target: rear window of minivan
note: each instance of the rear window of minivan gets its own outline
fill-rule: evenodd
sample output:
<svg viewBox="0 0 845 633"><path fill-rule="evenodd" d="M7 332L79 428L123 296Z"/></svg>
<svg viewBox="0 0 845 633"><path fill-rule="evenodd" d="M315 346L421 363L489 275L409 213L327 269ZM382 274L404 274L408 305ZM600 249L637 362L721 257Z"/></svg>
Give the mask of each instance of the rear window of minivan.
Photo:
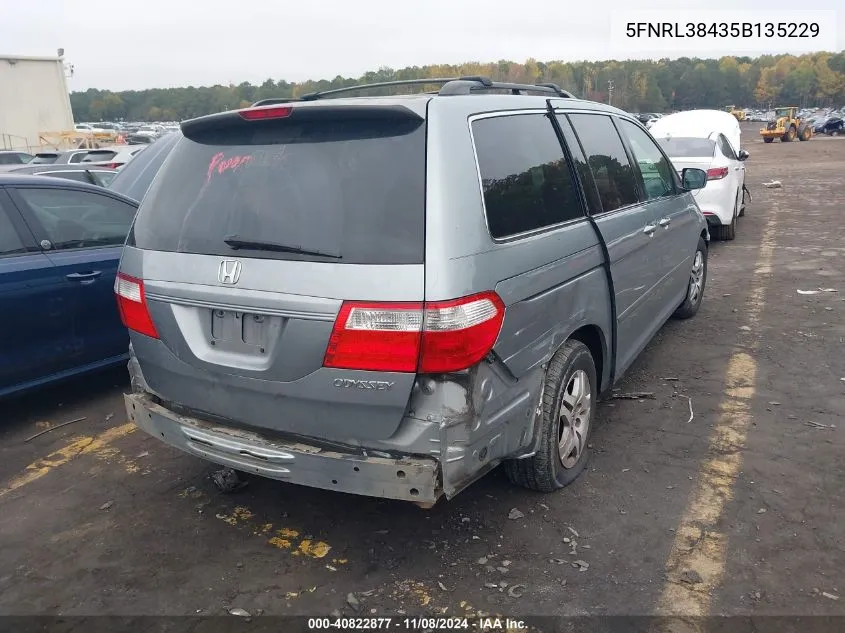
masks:
<svg viewBox="0 0 845 633"><path fill-rule="evenodd" d="M425 207L425 123L421 120L374 119L359 120L284 121L208 129L180 140L145 197L128 242L140 249L228 256L323 261L360 264L414 264L423 263ZM311 252L305 254L244 246L234 250L228 242L252 243L262 242Z"/></svg>

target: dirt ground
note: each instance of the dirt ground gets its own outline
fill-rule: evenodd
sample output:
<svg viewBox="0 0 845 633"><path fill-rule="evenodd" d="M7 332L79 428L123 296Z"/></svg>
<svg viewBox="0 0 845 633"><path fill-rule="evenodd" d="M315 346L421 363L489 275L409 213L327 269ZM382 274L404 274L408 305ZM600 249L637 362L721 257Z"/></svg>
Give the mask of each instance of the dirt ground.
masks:
<svg viewBox="0 0 845 633"><path fill-rule="evenodd" d="M702 614L845 615L845 285L844 200L845 138L816 138L809 142L762 144L753 123L745 126L748 179L754 198L733 242L712 244L705 301L695 320L667 323L619 387L625 392L652 391L655 399L611 400L601 405L590 467L575 484L553 495L539 495L511 486L499 469L453 499L427 512L404 503L341 495L253 478L244 490L227 496L216 491L208 476L213 466L169 448L125 423L121 394L128 385L123 368L0 405L0 614L125 615L223 614L234 606L255 614L327 614L478 613L581 615ZM87 419L25 441L40 430L83 416ZM764 188L761 182L780 180L783 188ZM525 516L510 520L514 507Z"/></svg>

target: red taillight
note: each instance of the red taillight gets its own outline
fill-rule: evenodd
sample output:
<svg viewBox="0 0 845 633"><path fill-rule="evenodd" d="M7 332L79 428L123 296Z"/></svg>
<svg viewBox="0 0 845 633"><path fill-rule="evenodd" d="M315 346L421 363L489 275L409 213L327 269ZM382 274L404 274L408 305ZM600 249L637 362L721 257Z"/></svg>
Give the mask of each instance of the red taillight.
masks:
<svg viewBox="0 0 845 633"><path fill-rule="evenodd" d="M115 282L114 290L117 297L118 306L122 322L127 328L156 339L159 337L147 307L143 281L118 272Z"/></svg>
<svg viewBox="0 0 845 633"><path fill-rule="evenodd" d="M96 166L111 169L116 169L120 167L123 163L116 162L113 162L109 163L103 163Z"/></svg>
<svg viewBox="0 0 845 633"><path fill-rule="evenodd" d="M723 167L719 168L712 168L707 170L707 180L716 180L721 179L727 177L729 170L727 167Z"/></svg>
<svg viewBox="0 0 845 633"><path fill-rule="evenodd" d="M240 110L239 113L241 117L247 120L261 120L281 118L285 118L291 115L293 110L291 106L262 107Z"/></svg>
<svg viewBox="0 0 845 633"><path fill-rule="evenodd" d="M492 348L498 336L504 317L505 305L494 292L486 292L455 300L420 303L380 303L344 302L336 319L324 360L324 367L376 371L442 373L463 370L479 362Z"/></svg>

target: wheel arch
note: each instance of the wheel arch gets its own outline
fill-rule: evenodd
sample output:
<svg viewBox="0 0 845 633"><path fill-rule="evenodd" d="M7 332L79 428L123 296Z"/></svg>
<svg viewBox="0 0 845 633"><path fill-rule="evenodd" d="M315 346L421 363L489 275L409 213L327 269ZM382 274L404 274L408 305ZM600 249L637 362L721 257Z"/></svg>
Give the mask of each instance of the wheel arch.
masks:
<svg viewBox="0 0 845 633"><path fill-rule="evenodd" d="M609 353L609 348L606 336L601 328L594 324L587 324L581 326L570 334L566 340L578 340L586 346L592 355L596 370L596 374L599 381L599 392L602 393L610 388L608 371L609 367L607 360ZM565 340L561 346L566 342Z"/></svg>

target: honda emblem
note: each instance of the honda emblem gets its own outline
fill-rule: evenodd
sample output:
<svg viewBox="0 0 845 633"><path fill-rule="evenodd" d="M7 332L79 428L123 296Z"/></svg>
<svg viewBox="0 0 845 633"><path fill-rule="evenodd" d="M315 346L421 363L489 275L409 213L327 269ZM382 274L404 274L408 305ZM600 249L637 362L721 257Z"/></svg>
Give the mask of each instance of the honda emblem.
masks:
<svg viewBox="0 0 845 633"><path fill-rule="evenodd" d="M218 271L218 279L220 283L232 285L237 284L240 277L242 266L241 262L236 260L221 260Z"/></svg>

